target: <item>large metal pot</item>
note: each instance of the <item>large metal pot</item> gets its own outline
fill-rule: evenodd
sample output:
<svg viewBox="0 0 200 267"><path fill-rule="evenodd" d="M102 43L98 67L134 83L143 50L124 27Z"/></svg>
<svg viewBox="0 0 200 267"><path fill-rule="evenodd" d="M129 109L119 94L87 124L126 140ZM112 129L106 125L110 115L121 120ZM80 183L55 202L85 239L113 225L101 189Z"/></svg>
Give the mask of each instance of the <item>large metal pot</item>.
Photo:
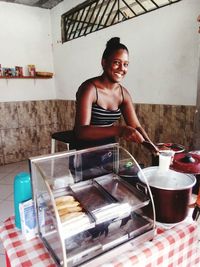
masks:
<svg viewBox="0 0 200 267"><path fill-rule="evenodd" d="M195 176L190 174L181 173L171 170L167 170L169 171L163 173L159 172L158 167L149 167L142 170L144 174L140 171L138 174L138 176L143 185L146 184L144 177L145 176L151 189L154 201L155 207L156 217L156 221L164 223L176 223L181 221L186 218L188 213L189 207L188 207L192 190L192 188L196 182Z"/></svg>

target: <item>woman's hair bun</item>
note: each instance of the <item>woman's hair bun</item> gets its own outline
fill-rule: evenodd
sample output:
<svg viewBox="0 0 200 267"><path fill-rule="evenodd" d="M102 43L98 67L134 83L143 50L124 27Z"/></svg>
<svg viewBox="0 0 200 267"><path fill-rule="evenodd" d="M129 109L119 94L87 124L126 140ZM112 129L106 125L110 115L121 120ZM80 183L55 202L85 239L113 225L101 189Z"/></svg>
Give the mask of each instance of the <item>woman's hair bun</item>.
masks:
<svg viewBox="0 0 200 267"><path fill-rule="evenodd" d="M128 50L126 46L120 43L120 38L118 37L115 37L111 38L111 39L107 41L106 46L106 47L103 53L102 58L105 59L109 58L113 53L114 52L120 49L123 49L127 51L128 54Z"/></svg>
<svg viewBox="0 0 200 267"><path fill-rule="evenodd" d="M120 44L120 38L118 37L114 37L112 38L107 42L106 47L112 47Z"/></svg>

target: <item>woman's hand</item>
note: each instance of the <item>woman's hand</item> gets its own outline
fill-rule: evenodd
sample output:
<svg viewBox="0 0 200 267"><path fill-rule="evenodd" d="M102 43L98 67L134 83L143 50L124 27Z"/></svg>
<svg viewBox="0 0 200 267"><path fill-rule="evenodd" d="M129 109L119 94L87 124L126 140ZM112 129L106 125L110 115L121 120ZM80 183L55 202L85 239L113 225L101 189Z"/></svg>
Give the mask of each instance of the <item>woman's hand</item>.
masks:
<svg viewBox="0 0 200 267"><path fill-rule="evenodd" d="M130 126L122 126L121 128L121 132L120 137L124 138L127 141L132 141L138 143L142 143L144 140L143 136L134 128Z"/></svg>

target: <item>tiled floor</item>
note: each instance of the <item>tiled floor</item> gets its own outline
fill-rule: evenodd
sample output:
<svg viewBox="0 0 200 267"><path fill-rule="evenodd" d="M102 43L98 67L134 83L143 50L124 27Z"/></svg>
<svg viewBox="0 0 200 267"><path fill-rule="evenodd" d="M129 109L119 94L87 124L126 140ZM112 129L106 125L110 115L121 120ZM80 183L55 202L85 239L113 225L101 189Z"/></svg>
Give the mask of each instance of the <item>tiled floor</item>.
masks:
<svg viewBox="0 0 200 267"><path fill-rule="evenodd" d="M29 172L28 161L25 161L21 162L10 164L4 166L0 166L0 224L6 220L10 215L14 214L13 190L13 184L14 178L18 173L23 172ZM4 251L1 241L0 242L0 267L4 267L6 266L5 262L5 258Z"/></svg>

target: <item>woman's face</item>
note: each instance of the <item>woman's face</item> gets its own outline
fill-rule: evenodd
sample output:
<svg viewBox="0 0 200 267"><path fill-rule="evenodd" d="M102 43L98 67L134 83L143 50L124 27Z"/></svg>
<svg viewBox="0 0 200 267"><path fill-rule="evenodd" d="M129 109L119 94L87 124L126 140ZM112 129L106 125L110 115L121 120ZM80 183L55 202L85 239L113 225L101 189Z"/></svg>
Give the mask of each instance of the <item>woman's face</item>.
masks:
<svg viewBox="0 0 200 267"><path fill-rule="evenodd" d="M116 51L108 58L102 60L102 65L104 70L104 74L111 82L118 83L124 78L128 70L129 59L128 52L124 49L120 49Z"/></svg>

